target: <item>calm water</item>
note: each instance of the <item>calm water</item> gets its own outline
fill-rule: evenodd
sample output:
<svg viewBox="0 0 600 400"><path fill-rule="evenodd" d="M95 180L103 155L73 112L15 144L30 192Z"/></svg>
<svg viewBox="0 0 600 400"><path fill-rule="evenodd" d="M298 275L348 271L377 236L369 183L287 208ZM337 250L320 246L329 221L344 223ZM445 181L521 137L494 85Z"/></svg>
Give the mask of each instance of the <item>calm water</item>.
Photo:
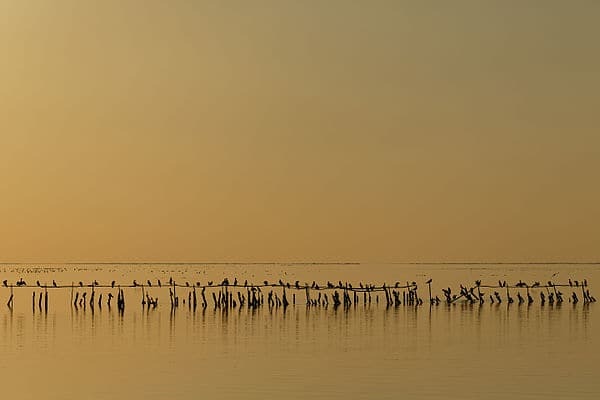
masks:
<svg viewBox="0 0 600 400"><path fill-rule="evenodd" d="M106 399L286 398L297 399L399 398L430 399L452 398L597 399L600 392L600 342L597 304L540 305L537 295L534 305L501 304L401 307L387 309L381 302L344 309L307 308L301 303L285 311L236 309L226 312L209 308L192 311L184 304L171 313L167 288L152 288L150 294L159 297L159 307L153 310L142 309L140 289L126 289L127 308L122 316L113 308L75 309L70 306L70 289L51 290L49 312L32 311L31 288L15 289L15 302L12 313L5 305L11 290L0 288L0 365L4 395L15 398ZM59 284L94 281L144 282L148 279L167 281L171 275L177 282L219 281L226 277L257 282L282 279L289 282L366 281L375 283L413 280L420 284L421 296L426 297L424 281L432 277L434 294L441 295L441 286L457 287L459 282L472 283L476 278L492 284L501 279L545 282L556 272L555 281L587 278L592 294L600 298L600 268L593 265L495 265L302 265L276 264L268 265L0 265L1 280L51 283L54 278ZM298 304L303 302L304 294L298 291ZM187 297L185 288L178 295ZM106 296L108 289L98 290Z"/></svg>

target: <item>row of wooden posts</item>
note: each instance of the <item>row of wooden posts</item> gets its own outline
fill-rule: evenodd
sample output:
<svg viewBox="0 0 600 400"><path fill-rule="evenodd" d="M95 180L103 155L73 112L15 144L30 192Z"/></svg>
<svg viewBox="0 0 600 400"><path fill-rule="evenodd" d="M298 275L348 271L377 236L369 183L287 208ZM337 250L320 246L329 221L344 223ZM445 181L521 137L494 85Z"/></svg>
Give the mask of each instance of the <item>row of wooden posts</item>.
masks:
<svg viewBox="0 0 600 400"><path fill-rule="evenodd" d="M346 307L361 304L368 305L373 301L379 305L379 293L383 291L386 307L405 305L410 306L418 306L424 303L418 292L418 285L414 282L403 285L397 283L392 286L385 284L378 286L361 284L359 288L347 283L335 285L329 283L322 286L316 284L308 285L273 284L253 285L238 285L236 279L236 284L230 286L226 281L222 284L202 286L181 285L171 281L168 287L170 306L175 309L186 302L186 298L180 299L177 291L187 291L187 303L190 308L208 307L207 288L210 292L213 307L225 309L238 307L258 308L266 304L270 307L285 307L296 304L296 293L292 293L291 302L287 295L289 291L305 291L305 305L309 307L325 306ZM450 287L442 289L444 301L438 296L432 297L431 279L426 282L428 289L429 305L452 304L460 301L483 304L488 300L491 304L505 301L509 304L516 302L530 304L535 302L532 292L537 291L541 305L568 301L575 304L579 302L592 303L597 301L590 293L586 280L580 283L558 284L550 282L543 286L537 282L531 285L520 282L512 286L503 281L495 285L482 285L478 279L473 286L460 285L459 292L453 292ZM125 295L124 288L137 288L141 290L142 307L155 308L159 305L158 297L151 297L149 289L156 290L156 286L136 284L135 280L133 285L100 285L95 282L90 285L51 286L41 285L35 286L41 289L38 293L34 290L32 294L32 309L48 310L48 291L52 289L71 288L71 303L75 308L106 304L110 309L113 296L109 291L103 303L103 292L96 299L97 289L108 288L117 290L117 307L120 312L125 310ZM7 306L12 309L14 302L14 288L32 287L25 285L10 286L5 283L5 287L10 287L10 295ZM574 290L566 297L562 292L566 286ZM80 294L79 290L86 287L91 289L89 299L86 291ZM486 294L483 290L489 290L494 292ZM516 299L511 295L516 292Z"/></svg>

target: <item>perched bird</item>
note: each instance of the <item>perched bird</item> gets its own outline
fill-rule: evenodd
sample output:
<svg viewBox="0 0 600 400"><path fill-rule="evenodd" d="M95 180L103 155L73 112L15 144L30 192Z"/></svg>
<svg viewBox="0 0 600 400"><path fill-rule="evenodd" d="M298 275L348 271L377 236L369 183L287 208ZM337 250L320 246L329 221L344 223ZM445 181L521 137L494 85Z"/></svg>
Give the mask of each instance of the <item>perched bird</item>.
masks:
<svg viewBox="0 0 600 400"><path fill-rule="evenodd" d="M116 282L113 280L111 283L111 287L114 288Z"/></svg>
<svg viewBox="0 0 600 400"><path fill-rule="evenodd" d="M53 280L53 287L57 287L57 284L55 280Z"/></svg>
<svg viewBox="0 0 600 400"><path fill-rule="evenodd" d="M157 280L157 283L160 288L161 286L161 281L159 280Z"/></svg>
<svg viewBox="0 0 600 400"><path fill-rule="evenodd" d="M8 280L4 280L3 282L3 286L6 287L8 286L7 281Z"/></svg>
<svg viewBox="0 0 600 400"><path fill-rule="evenodd" d="M431 277L430 279L426 281L426 284L430 284L432 281Z"/></svg>
<svg viewBox="0 0 600 400"><path fill-rule="evenodd" d="M42 287L41 286L39 279L36 283L38 287Z"/></svg>
<svg viewBox="0 0 600 400"><path fill-rule="evenodd" d="M80 288L81 287L83 287L83 283L81 280L79 283Z"/></svg>
<svg viewBox="0 0 600 400"><path fill-rule="evenodd" d="M150 288L152 285L151 281L149 280L147 280L147 283Z"/></svg>
<svg viewBox="0 0 600 400"><path fill-rule="evenodd" d="M137 287L138 285L139 284L135 281L137 280L133 280L133 287Z"/></svg>

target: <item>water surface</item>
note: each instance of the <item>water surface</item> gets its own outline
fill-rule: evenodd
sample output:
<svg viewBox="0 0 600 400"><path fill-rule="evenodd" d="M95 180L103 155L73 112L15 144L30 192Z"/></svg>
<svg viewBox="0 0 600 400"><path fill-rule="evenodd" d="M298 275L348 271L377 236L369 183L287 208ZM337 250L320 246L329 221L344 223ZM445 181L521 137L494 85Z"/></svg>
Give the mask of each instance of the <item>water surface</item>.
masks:
<svg viewBox="0 0 600 400"><path fill-rule="evenodd" d="M158 308L149 310L141 306L141 288L125 288L127 305L123 315L114 307L72 308L69 289L49 290L49 312L32 306L32 288L14 288L15 302L12 311L5 305L11 289L0 288L0 373L4 378L4 394L14 398L115 399L278 398L304 399L393 398L436 399L449 398L596 399L600 389L600 375L595 368L600 360L596 304L541 305L536 296L534 304L467 304L385 307L383 301L347 308L305 307L303 292L297 292L297 305L286 308L253 310L240 307L227 311L209 308L192 310L185 303L172 312L166 287L147 289L160 300ZM220 282L224 277L257 283L266 280L317 282L337 281L382 283L416 281L425 299L425 281L432 277L434 294L441 296L441 288L482 279L484 283L553 280L563 282L587 278L592 294L600 294L600 274L596 265L411 265L376 264L342 265L292 264L106 265L2 265L0 278L13 282L22 277L30 284L38 280L43 284L99 281L103 285L113 280L124 283L174 279L178 282ZM178 295L186 299L187 289L181 288ZM106 297L111 289L98 289Z"/></svg>

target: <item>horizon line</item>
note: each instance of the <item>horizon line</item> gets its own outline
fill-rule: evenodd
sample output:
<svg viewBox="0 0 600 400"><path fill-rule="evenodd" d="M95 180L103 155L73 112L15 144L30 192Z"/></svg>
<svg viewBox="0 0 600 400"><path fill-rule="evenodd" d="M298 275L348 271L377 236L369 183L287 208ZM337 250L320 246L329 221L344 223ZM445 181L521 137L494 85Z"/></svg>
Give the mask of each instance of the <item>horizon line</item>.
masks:
<svg viewBox="0 0 600 400"><path fill-rule="evenodd" d="M280 264L303 265L351 265L374 264L405 265L600 265L600 261L434 261L430 262L426 261L247 261L144 261L56 261L50 262L30 261L32 262L22 261L11 262L9 261L1 261L0 265L29 265L34 264L57 265L200 265L204 264L209 265L267 265Z"/></svg>

